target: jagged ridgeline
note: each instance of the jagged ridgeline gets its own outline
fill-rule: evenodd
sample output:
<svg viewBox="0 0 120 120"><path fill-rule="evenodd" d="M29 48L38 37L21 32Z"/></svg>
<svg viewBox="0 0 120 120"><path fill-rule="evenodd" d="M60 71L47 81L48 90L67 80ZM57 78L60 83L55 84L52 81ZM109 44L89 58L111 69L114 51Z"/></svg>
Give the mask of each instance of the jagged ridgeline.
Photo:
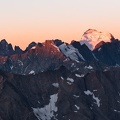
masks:
<svg viewBox="0 0 120 120"><path fill-rule="evenodd" d="M15 48L5 40L0 40L0 120L119 120L120 118L120 66L120 41L114 38L112 34L100 32L92 29L88 29L83 35L80 41L73 41L69 44L57 39L53 40L47 40L42 43L31 42L25 50L22 50L19 46L15 46ZM95 41L96 45L89 45Z"/></svg>
<svg viewBox="0 0 120 120"><path fill-rule="evenodd" d="M73 41L69 44L57 39L55 40L46 40L45 42L41 43L37 43L33 42L29 44L27 48L25 50L21 50L19 46L15 46L14 50L12 46L12 45L7 43L6 40L1 40L0 45L0 69L6 71L11 72L17 74L24 74L22 75L30 74L34 74L45 71L50 70L55 70L59 68L62 65L66 66L69 70L73 70L78 69L71 64L75 64L77 67L81 68L81 72L85 70L82 69L85 69L87 65L92 67L93 70L108 69L108 66L119 66L120 64L120 41L114 38L112 34L104 34L95 30L91 29L89 29L83 34L82 39L81 41ZM92 51L91 48L86 44L90 41L96 41L98 42L94 48ZM105 42L105 41L109 41L110 42Z"/></svg>

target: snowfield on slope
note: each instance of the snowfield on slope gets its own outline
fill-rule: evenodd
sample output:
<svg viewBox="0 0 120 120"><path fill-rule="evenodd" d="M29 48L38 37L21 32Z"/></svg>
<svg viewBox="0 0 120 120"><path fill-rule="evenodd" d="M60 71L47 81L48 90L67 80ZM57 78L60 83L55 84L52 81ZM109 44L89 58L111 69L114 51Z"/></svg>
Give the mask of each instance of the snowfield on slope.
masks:
<svg viewBox="0 0 120 120"><path fill-rule="evenodd" d="M79 61L79 59L83 60L84 62L85 60L81 54L80 54L78 50L71 45L70 45L63 44L59 46L59 48L63 54L67 57L68 57L72 60L77 61Z"/></svg>
<svg viewBox="0 0 120 120"><path fill-rule="evenodd" d="M51 120L52 117L56 117L54 116L54 112L57 112L58 108L57 109L56 103L58 98L58 94L55 94L50 96L50 101L48 105L46 105L42 108L32 108L35 115L38 119L39 120Z"/></svg>

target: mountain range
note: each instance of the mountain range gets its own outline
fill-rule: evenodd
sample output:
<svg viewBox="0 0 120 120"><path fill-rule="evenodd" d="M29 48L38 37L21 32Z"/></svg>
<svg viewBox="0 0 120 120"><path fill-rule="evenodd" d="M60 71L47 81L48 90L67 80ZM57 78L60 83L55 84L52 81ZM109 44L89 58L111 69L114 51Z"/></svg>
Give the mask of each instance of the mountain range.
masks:
<svg viewBox="0 0 120 120"><path fill-rule="evenodd" d="M37 43L33 42L29 44L27 48L23 51L19 46L15 46L15 48L4 39L0 41L0 106L0 120L119 120L120 118L120 66L120 42L117 38L116 40L113 35L109 33L105 33L92 29L88 29L83 35L80 41L72 41L68 44L59 39L51 40L47 40L42 43ZM91 45L92 42L98 43L95 45Z"/></svg>

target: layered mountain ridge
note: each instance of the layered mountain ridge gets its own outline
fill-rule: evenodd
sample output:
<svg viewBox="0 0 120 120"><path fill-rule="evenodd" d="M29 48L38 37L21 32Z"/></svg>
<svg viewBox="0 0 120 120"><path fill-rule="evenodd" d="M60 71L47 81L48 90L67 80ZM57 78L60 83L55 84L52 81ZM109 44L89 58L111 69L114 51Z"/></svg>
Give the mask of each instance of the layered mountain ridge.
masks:
<svg viewBox="0 0 120 120"><path fill-rule="evenodd" d="M108 39L108 41L104 41L104 39L100 39L92 51L86 44L81 43L81 41L73 41L69 44L57 39L55 40L47 40L42 43L37 43L33 42L29 44L27 48L23 51L18 45L13 49L12 45L7 43L5 39L0 42L0 120L119 120L120 118L120 53L120 41L114 38L112 34L107 35L109 36L104 36L104 34L95 30L89 29L83 34L84 38L84 42L88 41L92 41L92 37L93 38L98 40L98 36ZM98 35L95 34L98 33Z"/></svg>
<svg viewBox="0 0 120 120"><path fill-rule="evenodd" d="M113 69L109 71L92 71L86 75L82 74L77 70L73 72L69 71L63 66L56 70L50 70L33 75L19 75L7 73L0 72L0 119L3 120L70 120L108 120L119 120L120 116L120 87L119 89L120 83L120 68Z"/></svg>
<svg viewBox="0 0 120 120"><path fill-rule="evenodd" d="M95 49L91 50L89 48L86 44L82 44L81 41L73 41L69 44L57 39L55 40L46 40L45 42L41 43L37 43L33 42L29 44L27 48L25 50L21 50L19 46L15 46L14 50L12 46L12 45L7 43L6 40L1 40L0 45L0 69L6 71L7 71L18 74L26 74L37 73L49 70L53 70L57 69L62 65L66 66L68 69L71 63L78 64L78 62L80 67L84 64L94 64L93 68L94 69L105 69L106 66L113 66L120 65L120 41L114 38L112 34L105 35L104 36L102 32L98 32L95 30L89 29L83 34L84 38L89 39L90 39L91 42L93 37L93 41L98 40L98 36L101 41L95 47ZM105 40L109 39L109 42L105 42L103 38L105 38ZM95 65L95 64L99 64L97 65ZM100 63L100 67L97 66L99 66Z"/></svg>

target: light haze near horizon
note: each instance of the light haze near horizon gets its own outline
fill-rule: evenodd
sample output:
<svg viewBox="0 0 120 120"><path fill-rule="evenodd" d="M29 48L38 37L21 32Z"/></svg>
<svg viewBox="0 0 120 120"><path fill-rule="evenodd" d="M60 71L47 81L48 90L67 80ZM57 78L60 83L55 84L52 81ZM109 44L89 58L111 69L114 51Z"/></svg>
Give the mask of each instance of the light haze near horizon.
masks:
<svg viewBox="0 0 120 120"><path fill-rule="evenodd" d="M120 0L0 0L0 39L5 39L10 43L14 45L18 45L24 49L29 43L33 41L38 42L42 42L49 39L60 39L64 41L69 43L72 40L80 40L81 37L84 32L89 28L96 29L99 31L108 32L112 33L115 37L116 38L120 39L120 31L119 33L120 25Z"/></svg>

